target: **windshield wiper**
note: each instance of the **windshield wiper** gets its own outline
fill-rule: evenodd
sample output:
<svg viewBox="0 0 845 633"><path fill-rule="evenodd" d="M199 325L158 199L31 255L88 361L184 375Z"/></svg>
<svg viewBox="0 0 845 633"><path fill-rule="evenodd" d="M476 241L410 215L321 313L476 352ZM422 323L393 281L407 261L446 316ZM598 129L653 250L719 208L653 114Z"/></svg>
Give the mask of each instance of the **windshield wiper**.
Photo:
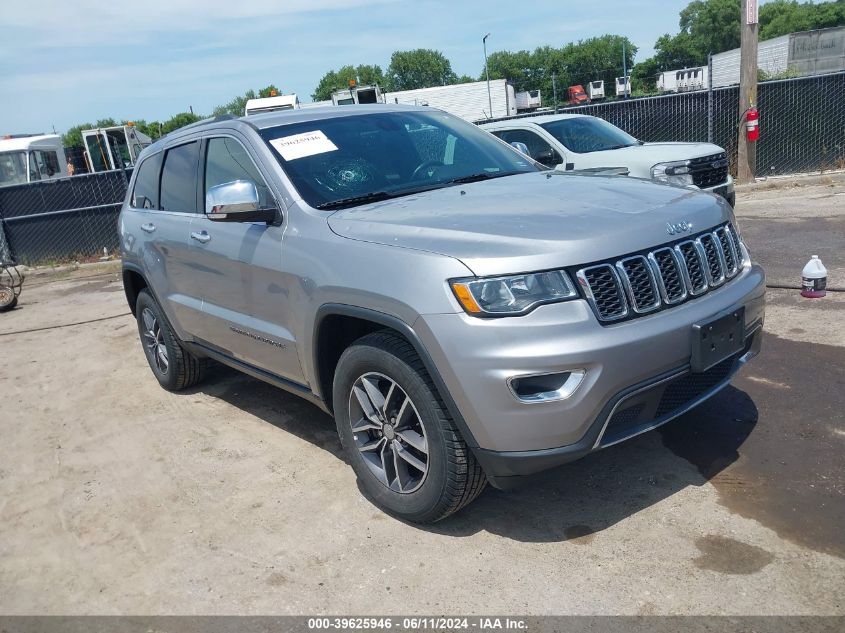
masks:
<svg viewBox="0 0 845 633"><path fill-rule="evenodd" d="M446 181L446 184L464 184L511 175L521 172L499 172L495 173L483 172L478 173L453 179Z"/></svg>
<svg viewBox="0 0 845 633"><path fill-rule="evenodd" d="M407 189L402 189L391 191L382 190L345 198L325 202L314 207L321 210L332 209L370 202L376 202L437 189L443 187L442 182L434 185L431 184Z"/></svg>

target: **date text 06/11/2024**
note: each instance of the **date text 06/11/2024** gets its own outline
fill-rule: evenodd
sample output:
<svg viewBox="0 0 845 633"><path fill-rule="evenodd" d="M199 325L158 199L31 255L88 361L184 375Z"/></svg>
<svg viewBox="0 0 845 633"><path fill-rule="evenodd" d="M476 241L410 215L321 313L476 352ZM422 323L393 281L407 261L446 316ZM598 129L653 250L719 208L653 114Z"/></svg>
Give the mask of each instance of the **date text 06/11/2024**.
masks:
<svg viewBox="0 0 845 633"><path fill-rule="evenodd" d="M411 631L426 630L449 631L472 630L483 631L506 630L527 630L527 623L522 619L506 617L436 617L419 616L415 617L323 617L309 618L307 623L309 630L388 630L395 629L401 631L406 630Z"/></svg>

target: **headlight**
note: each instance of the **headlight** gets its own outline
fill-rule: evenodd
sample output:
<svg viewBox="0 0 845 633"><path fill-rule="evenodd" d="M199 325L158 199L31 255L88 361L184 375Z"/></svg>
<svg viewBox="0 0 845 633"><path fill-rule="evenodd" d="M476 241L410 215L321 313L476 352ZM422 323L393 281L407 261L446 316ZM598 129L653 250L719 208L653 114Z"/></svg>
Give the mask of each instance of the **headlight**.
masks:
<svg viewBox="0 0 845 633"><path fill-rule="evenodd" d="M557 270L490 278L475 278L451 280L450 285L456 297L466 312L474 316L512 316L524 314L541 304L553 303L577 298L578 294L566 271Z"/></svg>
<svg viewBox="0 0 845 633"><path fill-rule="evenodd" d="M692 176L689 167L689 161L677 161L662 163L653 166L651 170L651 178L657 181L682 186L690 186L694 184Z"/></svg>

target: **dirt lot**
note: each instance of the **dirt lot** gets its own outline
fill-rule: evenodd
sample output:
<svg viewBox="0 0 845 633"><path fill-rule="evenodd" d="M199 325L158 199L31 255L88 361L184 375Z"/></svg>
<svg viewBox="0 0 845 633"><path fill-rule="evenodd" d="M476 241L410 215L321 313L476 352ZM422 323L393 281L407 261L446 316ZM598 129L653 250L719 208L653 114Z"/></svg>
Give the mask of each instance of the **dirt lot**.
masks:
<svg viewBox="0 0 845 633"><path fill-rule="evenodd" d="M467 510L430 528L407 525L383 514L358 493L352 471L342 460L332 420L310 405L252 379L221 368L198 389L177 395L162 391L147 368L115 274L84 279L34 280L25 289L19 309L0 316L0 387L4 402L0 427L0 613L9 614L342 614L570 613L591 614L845 614L845 293L831 293L823 300L803 300L791 289L770 289L764 352L717 398L669 426L544 475L533 487L508 494L489 489ZM738 204L741 225L756 257L767 265L774 285L797 285L805 259L819 253L831 271L830 285L845 287L845 183L743 191Z"/></svg>

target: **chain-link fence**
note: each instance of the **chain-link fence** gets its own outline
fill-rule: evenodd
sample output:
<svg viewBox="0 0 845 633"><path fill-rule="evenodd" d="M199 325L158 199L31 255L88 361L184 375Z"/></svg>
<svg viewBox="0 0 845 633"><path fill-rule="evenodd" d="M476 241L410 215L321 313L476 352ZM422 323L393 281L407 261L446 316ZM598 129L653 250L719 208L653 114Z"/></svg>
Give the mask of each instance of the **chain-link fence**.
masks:
<svg viewBox="0 0 845 633"><path fill-rule="evenodd" d="M118 246L116 219L126 192L129 173L120 170L8 187L0 187L0 258L27 265L89 261L115 252ZM757 145L757 176L825 171L845 168L845 72L828 75L760 83L758 90L761 135ZM594 104L563 110L600 116L644 141L711 141L727 150L733 171L738 135L744 128L738 114L738 86L713 90Z"/></svg>
<svg viewBox="0 0 845 633"><path fill-rule="evenodd" d="M828 75L762 82L758 87L758 106L760 113L760 139L757 143L757 176L818 172L845 168L845 72ZM560 112L594 115L605 119L643 141L656 142L671 141L712 142L724 148L731 160L731 169L734 174L738 134L745 130L738 113L738 85L726 88L617 101L560 109ZM537 116L549 112L537 112L526 116Z"/></svg>
<svg viewBox="0 0 845 633"><path fill-rule="evenodd" d="M93 261L106 254L114 254L118 248L117 217L126 192L129 173L118 170L0 188L0 259L27 265Z"/></svg>

